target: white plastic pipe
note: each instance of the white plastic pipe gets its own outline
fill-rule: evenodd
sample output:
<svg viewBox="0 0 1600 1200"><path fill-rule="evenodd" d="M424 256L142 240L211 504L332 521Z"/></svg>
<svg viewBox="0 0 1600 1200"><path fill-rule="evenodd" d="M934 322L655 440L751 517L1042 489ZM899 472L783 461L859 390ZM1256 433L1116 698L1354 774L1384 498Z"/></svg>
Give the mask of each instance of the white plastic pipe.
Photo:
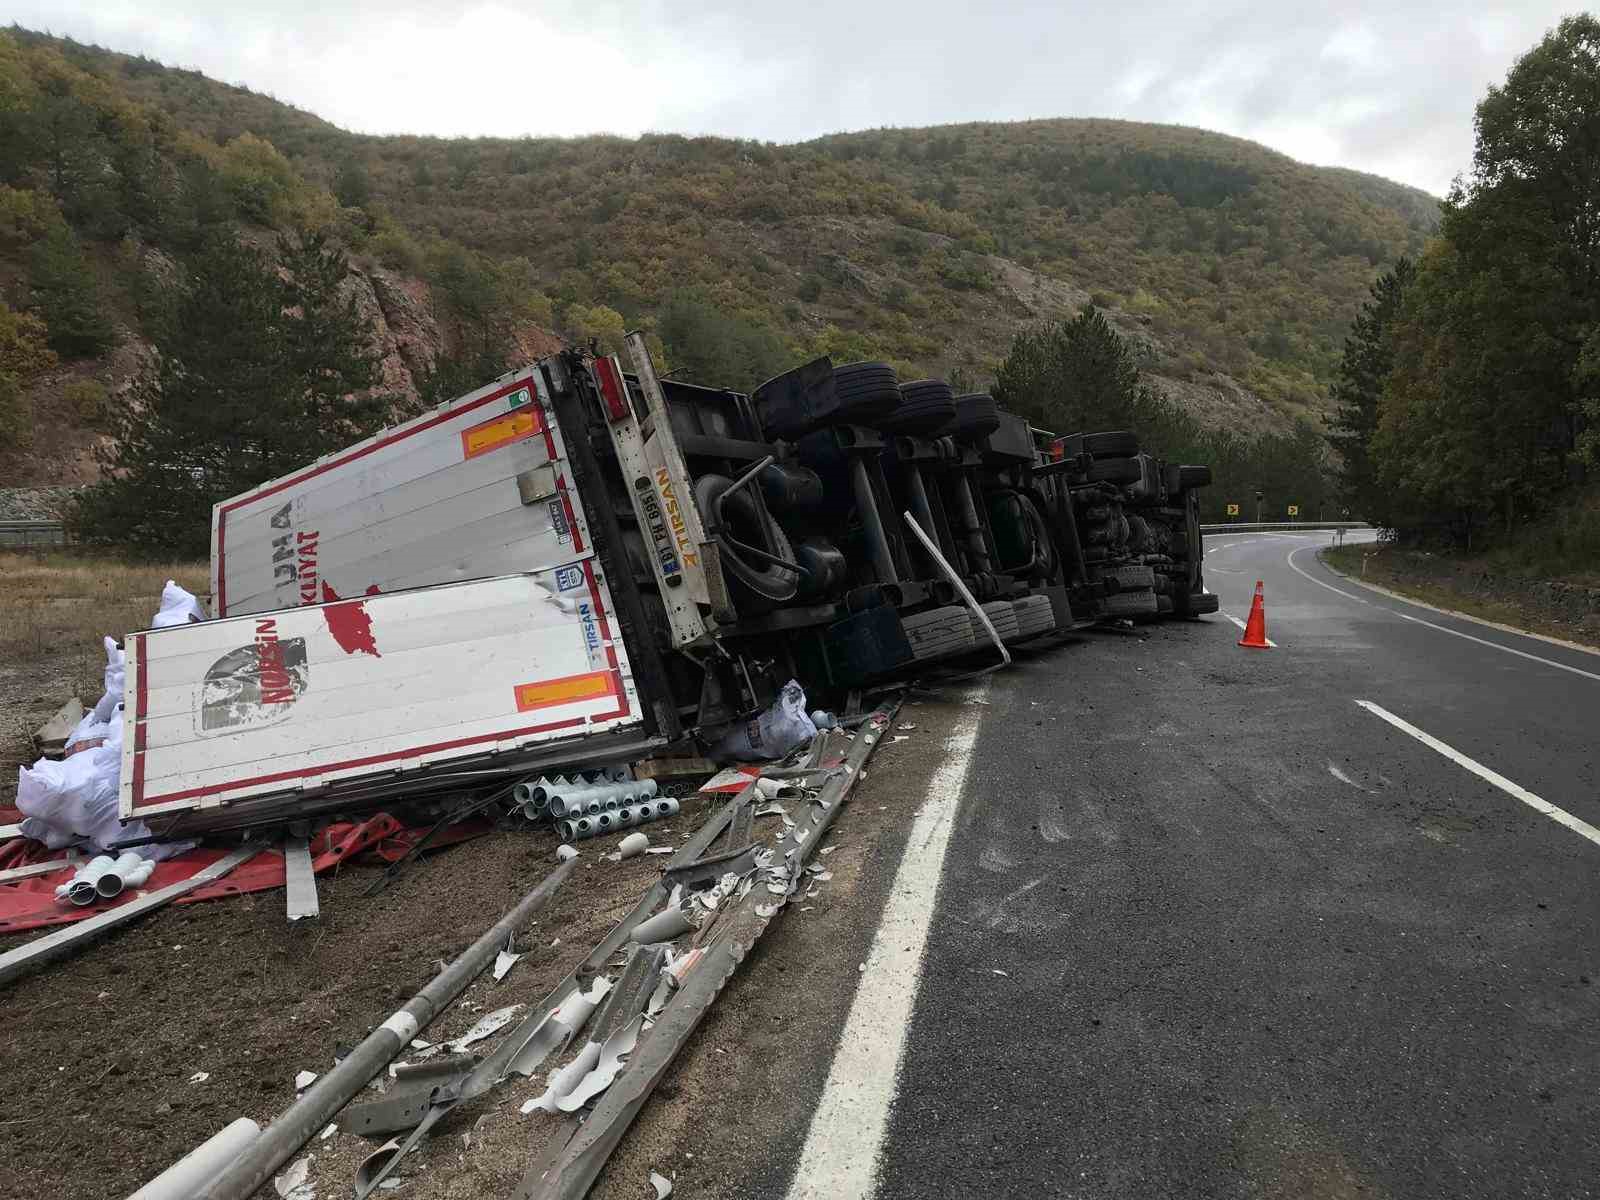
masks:
<svg viewBox="0 0 1600 1200"><path fill-rule="evenodd" d="M260 1125L248 1118L242 1117L235 1120L136 1191L127 1200L189 1200L260 1134Z"/></svg>
<svg viewBox="0 0 1600 1200"><path fill-rule="evenodd" d="M116 858L110 868L102 872L95 883L95 889L101 897L110 898L120 894L131 878L142 866L145 861L136 851L125 851Z"/></svg>

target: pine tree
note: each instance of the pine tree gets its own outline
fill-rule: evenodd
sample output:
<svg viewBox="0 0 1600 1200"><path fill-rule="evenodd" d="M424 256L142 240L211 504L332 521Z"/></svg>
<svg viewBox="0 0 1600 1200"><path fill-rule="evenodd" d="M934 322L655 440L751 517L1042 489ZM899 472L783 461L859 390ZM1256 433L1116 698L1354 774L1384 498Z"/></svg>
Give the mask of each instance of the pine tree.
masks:
<svg viewBox="0 0 1600 1200"><path fill-rule="evenodd" d="M1353 321L1330 394L1335 406L1328 441L1339 456L1338 476L1342 501L1353 513L1369 519L1382 519L1386 507L1371 454L1371 443L1378 426L1379 406L1385 382L1395 366L1391 332L1401 312L1405 291L1416 276L1415 264L1403 257L1373 284L1370 297Z"/></svg>
<svg viewBox="0 0 1600 1200"><path fill-rule="evenodd" d="M76 523L86 541L117 545L135 553L204 556L209 544L209 512L216 503L375 431L388 413L387 398L364 394L377 380L377 365L351 301L340 297L343 258L318 241L286 247L283 275L262 252L221 233L208 237L181 277L161 287L151 322L157 363L115 415L114 441L101 457L106 477L81 498Z"/></svg>
<svg viewBox="0 0 1600 1200"><path fill-rule="evenodd" d="M111 347L115 333L103 305L96 276L75 235L65 224L58 224L30 250L29 261L34 305L47 328L49 346L64 358L91 357Z"/></svg>

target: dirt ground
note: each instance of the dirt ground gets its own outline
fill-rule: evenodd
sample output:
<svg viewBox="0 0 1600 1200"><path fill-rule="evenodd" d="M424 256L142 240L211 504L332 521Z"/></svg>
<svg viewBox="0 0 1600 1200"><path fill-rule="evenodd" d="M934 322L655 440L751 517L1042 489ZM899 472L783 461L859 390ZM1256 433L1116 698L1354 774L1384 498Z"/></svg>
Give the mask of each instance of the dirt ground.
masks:
<svg viewBox="0 0 1600 1200"><path fill-rule="evenodd" d="M497 833L427 856L375 899L362 895L378 868L350 864L320 879L321 919L288 924L281 890L163 909L0 991L1 1198L123 1197L239 1115L266 1124L292 1102L297 1072L329 1070L337 1050L357 1044L554 867L555 835L519 829ZM652 1169L673 1178L680 1196L741 1198L782 1178L802 1140L910 824L959 696L919 695L900 715L913 728L881 747L829 838L831 881L782 914L724 992L623 1141L592 1196L653 1198ZM32 758L27 735L73 691L92 704L101 686L100 630L144 628L167 577L202 591L204 568L114 568L109 575L82 562L30 560L0 577L0 720L4 803L15 788L14 764ZM525 956L501 983L483 976L421 1036L434 1043L461 1034L485 1013L509 1004L537 1004L634 903L663 865L655 855L615 864L599 859L604 843L585 844L582 868L518 940ZM399 1172L399 1195L438 1200L508 1196L547 1140L554 1118L517 1109L546 1085L543 1074L508 1082L452 1115ZM306 1146L316 1196L348 1195L356 1166L378 1143L339 1130ZM646 830L655 845L679 845L723 799L695 796L676 818ZM0 938L1 952L39 934Z"/></svg>
<svg viewBox="0 0 1600 1200"><path fill-rule="evenodd" d="M14 803L17 767L33 761L32 734L74 694L91 707L102 695L105 660L102 638L147 628L159 606L163 584L170 578L205 599L209 585L206 563L163 563L132 565L90 555L0 551L0 806Z"/></svg>
<svg viewBox="0 0 1600 1200"><path fill-rule="evenodd" d="M43 1199L125 1195L234 1118L246 1114L265 1124L293 1100L295 1074L331 1068L336 1049L356 1044L555 866L553 833L499 832L423 859L376 899L361 896L377 868L349 866L319 881L321 919L289 925L279 891L161 910L0 993L0 1092L11 1099L0 1119L7 1151L0 1161L0 1195ZM924 752L952 709L931 697L902 712L919 730L880 750L831 835L830 880L816 897L785 912L724 993L625 1140L592 1196L651 1197L650 1170L675 1178L681 1196L739 1196L755 1173L773 1169L773 1147L802 1136L812 1102L789 1078L828 1059L914 806L938 757ZM537 1002L630 907L662 867L655 855L614 864L599 859L602 843L588 843L580 871L518 941L526 955L499 984L484 975L422 1036L431 1042L458 1035L485 1013L509 1004ZM544 1088L544 1075L509 1082L451 1117L401 1172L401 1195L446 1200L509 1195L553 1126L553 1117L516 1111ZM346 1195L358 1163L377 1143L339 1131L306 1147L317 1196ZM695 796L678 817L647 830L655 845L677 845L724 799ZM0 941L0 951L29 939L21 935Z"/></svg>

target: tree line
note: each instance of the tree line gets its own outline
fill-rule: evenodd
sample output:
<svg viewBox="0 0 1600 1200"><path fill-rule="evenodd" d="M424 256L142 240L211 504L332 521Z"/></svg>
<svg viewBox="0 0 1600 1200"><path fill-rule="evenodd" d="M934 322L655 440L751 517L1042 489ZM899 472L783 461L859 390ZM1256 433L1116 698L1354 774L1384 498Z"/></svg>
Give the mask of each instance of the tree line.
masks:
<svg viewBox="0 0 1600 1200"><path fill-rule="evenodd" d="M1415 262L1404 258L1378 280L1351 329L1331 392L1336 406L1330 439L1337 453L1342 494L1359 514L1404 536L1469 550L1516 541L1529 524L1583 494L1587 473L1600 464L1600 21L1587 15L1568 17L1513 66L1503 85L1492 87L1476 109L1476 142L1471 171L1457 182L1445 204L1441 231Z"/></svg>
<svg viewBox="0 0 1600 1200"><path fill-rule="evenodd" d="M1203 424L1196 416L1143 380L1133 352L1100 310L1090 305L1073 318L1017 334L998 371L992 393L1001 404L1041 427L1060 433L1128 429L1138 432L1142 448L1170 461L1211 465L1214 483L1200 493L1203 521L1225 522L1229 503L1240 505L1239 519L1255 519L1255 493L1261 492L1264 520L1285 520L1288 506L1297 505L1302 519L1318 519L1335 499L1325 468L1326 450L1320 431L1303 421L1288 432L1250 435Z"/></svg>

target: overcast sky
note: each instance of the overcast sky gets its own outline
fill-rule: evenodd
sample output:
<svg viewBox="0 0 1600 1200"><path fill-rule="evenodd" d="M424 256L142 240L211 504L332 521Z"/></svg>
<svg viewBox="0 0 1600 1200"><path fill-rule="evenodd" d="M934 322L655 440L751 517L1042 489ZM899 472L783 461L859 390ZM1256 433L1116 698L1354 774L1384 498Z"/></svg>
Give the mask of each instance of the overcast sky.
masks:
<svg viewBox="0 0 1600 1200"><path fill-rule="evenodd" d="M1060 116L1106 116L1200 126L1258 140L1304 161L1361 168L1442 194L1471 160L1473 105L1572 5L1540 2L1443 5L1422 0L1350 0L1338 4L1231 0L1015 4L944 0L683 0L628 4L605 0L444 4L366 0L279 0L271 5L218 0L10 0L3 9L18 23L187 67L273 95L357 132L481 135L683 132L795 141L839 130Z"/></svg>

